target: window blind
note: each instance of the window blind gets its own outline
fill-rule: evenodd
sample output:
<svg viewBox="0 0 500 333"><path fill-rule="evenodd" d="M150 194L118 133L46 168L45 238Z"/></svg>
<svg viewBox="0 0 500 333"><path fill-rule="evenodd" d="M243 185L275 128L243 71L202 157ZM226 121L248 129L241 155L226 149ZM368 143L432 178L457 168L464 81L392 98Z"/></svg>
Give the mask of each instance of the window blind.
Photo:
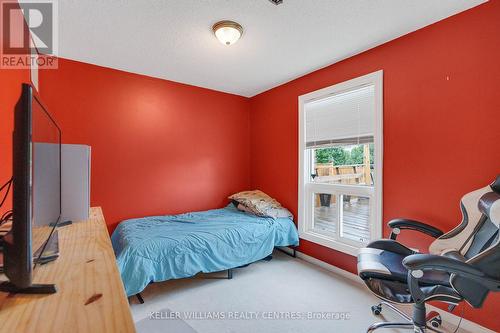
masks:
<svg viewBox="0 0 500 333"><path fill-rule="evenodd" d="M305 112L305 128L306 148L317 148L329 146L340 146L370 143L374 141L375 106L375 85L369 85L345 92L337 94L315 101L311 101L305 104L304 108Z"/></svg>

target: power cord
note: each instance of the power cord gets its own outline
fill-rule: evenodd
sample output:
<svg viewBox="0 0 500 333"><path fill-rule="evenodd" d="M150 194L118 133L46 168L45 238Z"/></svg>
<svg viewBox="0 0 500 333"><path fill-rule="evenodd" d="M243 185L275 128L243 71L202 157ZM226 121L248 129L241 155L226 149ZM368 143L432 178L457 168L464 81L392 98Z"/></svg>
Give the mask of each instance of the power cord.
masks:
<svg viewBox="0 0 500 333"><path fill-rule="evenodd" d="M9 221L12 221L13 213L13 212L14 211L10 210L6 212L0 217L0 226Z"/></svg>
<svg viewBox="0 0 500 333"><path fill-rule="evenodd" d="M2 207L6 200L8 196L11 186L12 186L13 178L10 179L10 180L0 187L0 192L4 190L5 187L6 189L5 193L0 203L0 207ZM12 210L9 210L3 214L0 218L0 226L7 222L12 220L13 213Z"/></svg>
<svg viewBox="0 0 500 333"><path fill-rule="evenodd" d="M7 188L5 194L1 202L0 203L0 207L2 207L7 198L9 192L13 181L13 178L10 179L10 180L5 183L5 184L0 187L0 193L6 186Z"/></svg>
<svg viewBox="0 0 500 333"><path fill-rule="evenodd" d="M460 319L456 328L453 333L457 333L459 329L464 316L465 304L462 308L461 315Z"/></svg>

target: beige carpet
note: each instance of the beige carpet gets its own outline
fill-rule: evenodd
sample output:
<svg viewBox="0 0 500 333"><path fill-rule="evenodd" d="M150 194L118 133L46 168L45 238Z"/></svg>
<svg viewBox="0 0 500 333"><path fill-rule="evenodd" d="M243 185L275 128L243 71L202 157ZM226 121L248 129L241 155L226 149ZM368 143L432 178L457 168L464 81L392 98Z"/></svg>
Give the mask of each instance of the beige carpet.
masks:
<svg viewBox="0 0 500 333"><path fill-rule="evenodd" d="M272 262L262 261L234 271L233 280L195 278L169 281L150 285L142 294L146 304L139 304L135 297L131 298L131 309L135 321L147 327L155 327L158 332L175 332L179 325L186 326L186 332L211 333L271 333L293 332L300 333L364 332L371 323L384 319L375 317L371 313L370 306L377 303L377 299L361 285L300 259L295 259L275 251ZM384 313L388 319L400 319L388 311ZM224 273L213 273L209 277L224 276ZM162 309L170 309L167 316ZM384 333L391 330L379 330ZM453 328L445 331L453 332Z"/></svg>

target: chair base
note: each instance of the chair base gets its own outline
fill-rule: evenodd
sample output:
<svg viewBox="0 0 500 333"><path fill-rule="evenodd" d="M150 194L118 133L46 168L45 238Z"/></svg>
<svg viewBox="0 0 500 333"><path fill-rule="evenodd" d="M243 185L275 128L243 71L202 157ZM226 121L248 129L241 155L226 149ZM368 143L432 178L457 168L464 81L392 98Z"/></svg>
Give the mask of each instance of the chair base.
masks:
<svg viewBox="0 0 500 333"><path fill-rule="evenodd" d="M432 311L425 317L426 325L419 325L411 318L406 314L399 309L394 305L386 301L382 301L377 305L372 306L372 311L374 315L379 315L382 311L382 306L386 307L390 309L401 317L406 321L402 322L380 322L372 324L367 330L367 333L370 333L382 328L403 329L407 329L412 330L416 333L426 333L427 330L439 333L442 331L435 329L440 326L442 321L439 313ZM416 310L417 311L421 310L419 306Z"/></svg>
<svg viewBox="0 0 500 333"><path fill-rule="evenodd" d="M370 333L382 328L403 329L410 329L414 330L415 333L425 333L422 331L418 331L411 322L406 323L390 322L381 322L373 324L367 329L367 333Z"/></svg>

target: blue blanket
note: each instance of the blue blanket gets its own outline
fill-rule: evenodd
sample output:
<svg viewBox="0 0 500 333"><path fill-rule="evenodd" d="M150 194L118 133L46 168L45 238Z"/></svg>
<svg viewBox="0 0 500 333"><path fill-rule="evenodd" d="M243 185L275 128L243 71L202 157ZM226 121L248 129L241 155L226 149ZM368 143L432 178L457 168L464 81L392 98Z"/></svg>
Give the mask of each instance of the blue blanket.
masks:
<svg viewBox="0 0 500 333"><path fill-rule="evenodd" d="M237 267L257 261L271 254L275 246L298 245L298 234L292 220L284 218L276 219L259 217L239 211L231 204L225 208L177 215L149 217L122 221L113 233L111 238L118 265L127 295L133 295L142 291L149 283L193 276L199 272L210 273Z"/></svg>

